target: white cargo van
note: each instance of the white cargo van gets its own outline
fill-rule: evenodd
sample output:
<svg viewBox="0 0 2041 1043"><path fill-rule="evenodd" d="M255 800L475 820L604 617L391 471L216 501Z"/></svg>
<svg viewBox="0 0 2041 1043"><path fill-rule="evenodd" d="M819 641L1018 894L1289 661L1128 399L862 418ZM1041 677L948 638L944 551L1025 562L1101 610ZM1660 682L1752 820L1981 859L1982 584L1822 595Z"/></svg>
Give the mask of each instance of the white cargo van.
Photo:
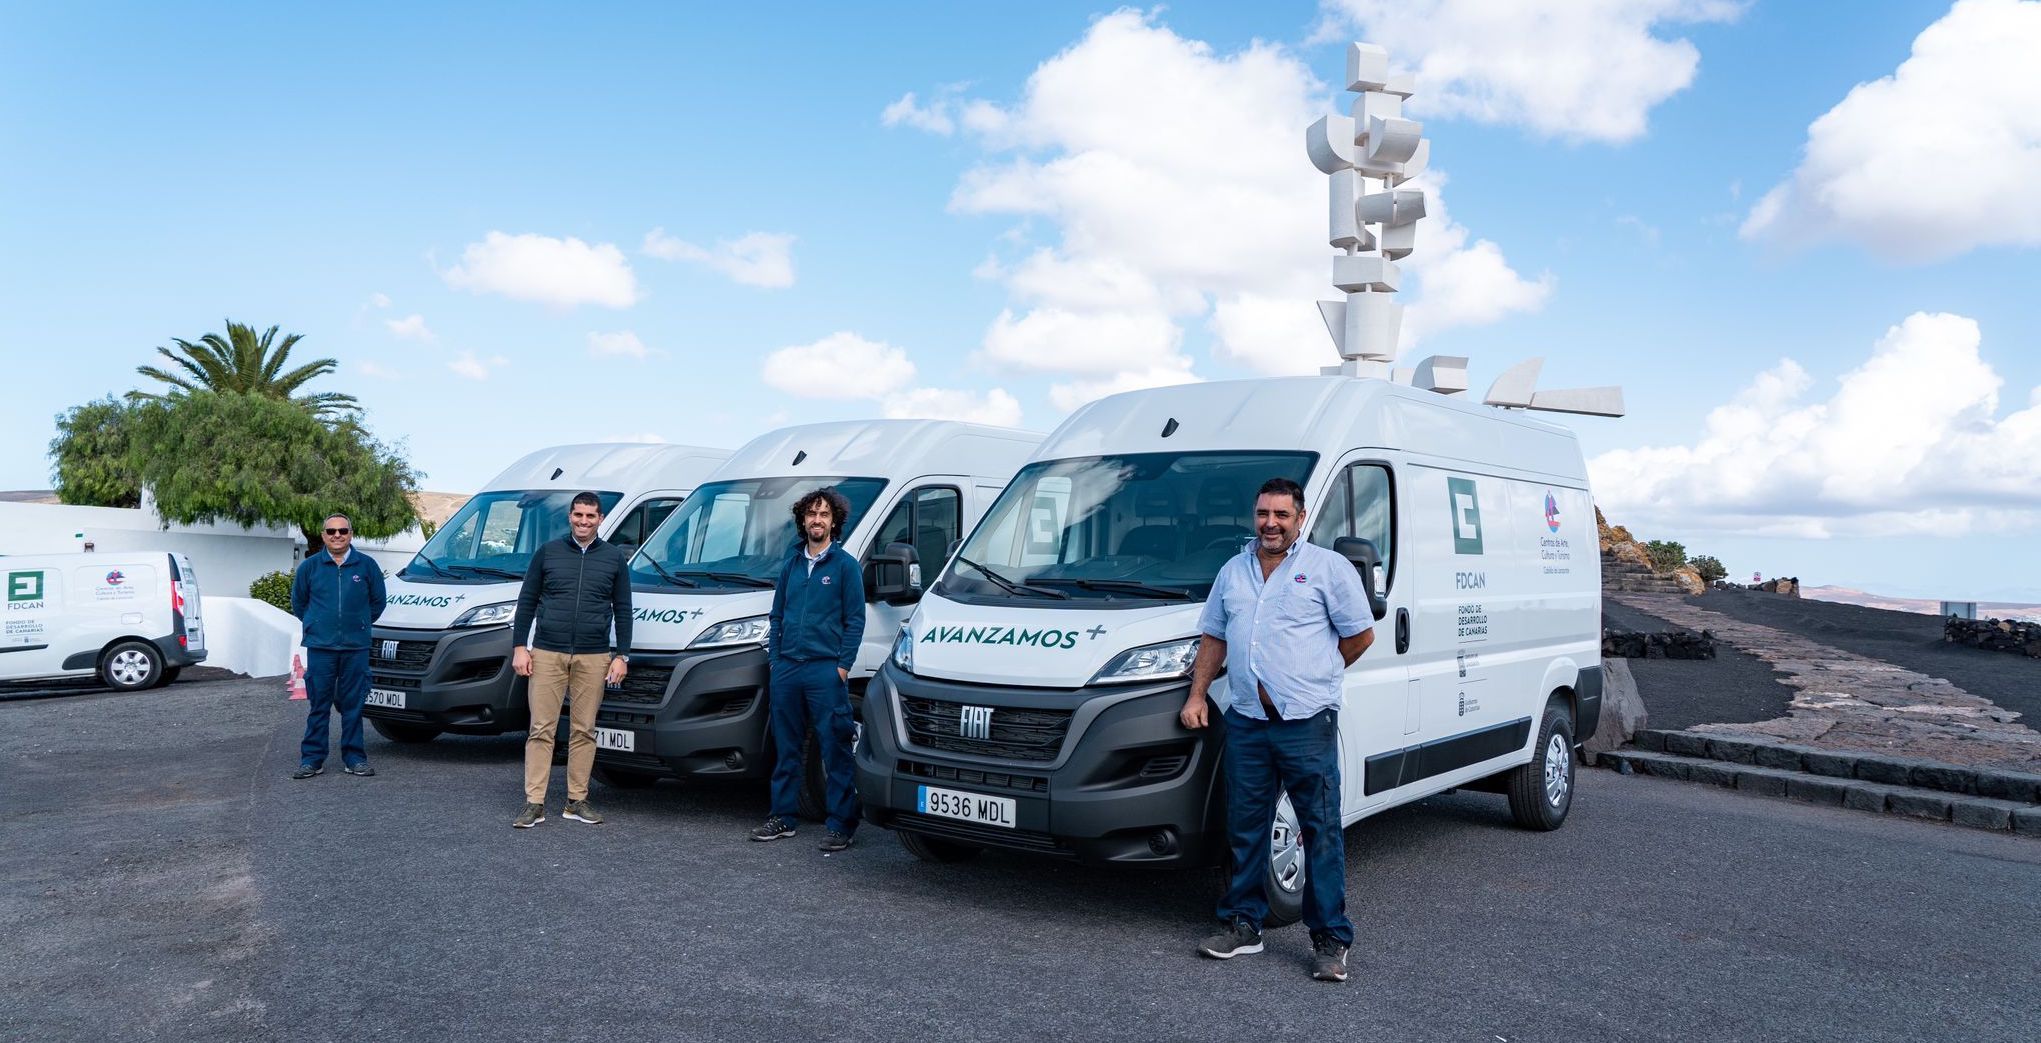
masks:
<svg viewBox="0 0 2041 1043"><path fill-rule="evenodd" d="M531 554L546 541L566 535L569 504L576 493L590 490L599 496L606 517L598 536L629 549L642 542L729 454L725 450L676 445L627 443L570 445L536 451L518 460L467 501L388 583L387 608L372 630L370 689L364 711L373 728L395 742L425 742L444 732L485 735L525 730L529 723L524 681L510 670L515 603Z"/></svg>
<svg viewBox="0 0 2041 1043"><path fill-rule="evenodd" d="M1584 461L1572 432L1526 415L1378 379L1329 376L1197 384L1124 393L1082 407L1047 439L936 579L867 692L856 764L866 813L924 860L957 860L990 845L1104 863L1206 864L1224 857L1220 724L1194 733L1178 723L1199 636L1198 613L1222 564L1249 544L1258 486L1279 475L1307 490L1306 537L1352 560L1377 598L1375 644L1346 673L1340 728L1344 823L1457 786L1506 792L1518 822L1554 829L1571 806L1575 744L1595 728L1600 698L1599 559ZM1303 882L1297 825L1285 798L1275 824L1270 894L1278 922L1298 916Z"/></svg>
<svg viewBox="0 0 2041 1043"><path fill-rule="evenodd" d="M609 690L598 718L597 778L620 787L645 786L662 776L765 777L771 770L765 651L766 623L779 569L799 537L790 512L794 502L816 488L831 484L850 501L842 548L864 562L868 606L864 643L850 675L854 706L919 596L921 570L932 573L1042 439L1038 433L949 421L875 420L795 426L767 433L743 447L653 535L633 561L634 646L629 673L620 690Z"/></svg>
<svg viewBox="0 0 2041 1043"><path fill-rule="evenodd" d="M181 669L206 659L198 580L189 559L180 553L133 551L107 555L81 553L0 557L0 580L4 580L4 601L0 601L0 679L13 680L97 675L104 684L123 692L148 688L174 681Z"/></svg>

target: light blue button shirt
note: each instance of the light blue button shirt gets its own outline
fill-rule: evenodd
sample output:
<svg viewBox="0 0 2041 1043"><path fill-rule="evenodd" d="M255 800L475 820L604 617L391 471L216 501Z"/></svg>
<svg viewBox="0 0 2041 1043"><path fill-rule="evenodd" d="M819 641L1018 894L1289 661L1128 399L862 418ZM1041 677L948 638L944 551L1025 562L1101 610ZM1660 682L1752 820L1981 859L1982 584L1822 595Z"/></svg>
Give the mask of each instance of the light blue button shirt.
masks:
<svg viewBox="0 0 2041 1043"><path fill-rule="evenodd" d="M1341 704L1344 661L1338 650L1338 640L1373 628L1368 600L1355 567L1340 555L1300 538L1265 582L1254 541L1220 569L1200 618L1200 632L1227 642L1228 706L1249 718L1267 719L1255 689L1258 680L1284 720L1300 719Z"/></svg>

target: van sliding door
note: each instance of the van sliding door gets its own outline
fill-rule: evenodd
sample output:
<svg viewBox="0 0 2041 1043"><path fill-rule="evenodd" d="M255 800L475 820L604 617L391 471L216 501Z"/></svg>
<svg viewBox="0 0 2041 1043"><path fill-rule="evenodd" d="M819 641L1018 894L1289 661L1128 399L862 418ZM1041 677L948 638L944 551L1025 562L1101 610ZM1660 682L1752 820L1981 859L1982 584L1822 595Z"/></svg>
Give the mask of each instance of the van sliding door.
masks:
<svg viewBox="0 0 2041 1043"><path fill-rule="evenodd" d="M1373 543L1383 564L1374 583L1388 605L1384 617L1374 621L1374 642L1345 673L1341 730L1342 805L1348 822L1368 805L1365 770L1367 756L1376 751L1401 748L1407 735L1419 726L1417 703L1405 657L1397 652L1396 630L1399 613L1407 613L1410 583L1398 575L1403 551L1400 542L1398 471L1376 450L1362 458L1349 457L1333 475L1331 483L1308 520L1310 541L1331 550L1339 538L1358 537Z"/></svg>

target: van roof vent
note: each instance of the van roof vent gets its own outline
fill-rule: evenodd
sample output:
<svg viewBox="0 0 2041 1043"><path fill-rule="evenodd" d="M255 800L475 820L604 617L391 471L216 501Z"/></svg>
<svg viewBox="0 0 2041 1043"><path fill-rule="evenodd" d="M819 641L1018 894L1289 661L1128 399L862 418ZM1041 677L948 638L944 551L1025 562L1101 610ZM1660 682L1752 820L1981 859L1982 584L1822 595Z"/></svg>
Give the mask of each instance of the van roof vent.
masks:
<svg viewBox="0 0 2041 1043"><path fill-rule="evenodd" d="M808 454L804 451L797 451L797 455L793 458L791 466L798 466L806 459Z"/></svg>
<svg viewBox="0 0 2041 1043"><path fill-rule="evenodd" d="M1161 437L1167 438L1174 434L1179 428L1179 422L1174 418L1169 418L1161 431Z"/></svg>

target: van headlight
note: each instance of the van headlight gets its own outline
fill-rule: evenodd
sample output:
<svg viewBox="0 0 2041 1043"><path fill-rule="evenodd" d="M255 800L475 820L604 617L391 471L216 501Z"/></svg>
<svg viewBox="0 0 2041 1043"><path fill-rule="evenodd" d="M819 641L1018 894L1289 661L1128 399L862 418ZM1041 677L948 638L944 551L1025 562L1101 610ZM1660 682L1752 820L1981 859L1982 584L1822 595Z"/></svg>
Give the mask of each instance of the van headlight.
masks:
<svg viewBox="0 0 2041 1043"><path fill-rule="evenodd" d="M1115 657L1091 680L1093 684L1125 683L1186 677L1190 674L1200 642L1198 636L1170 642L1131 649Z"/></svg>
<svg viewBox="0 0 2041 1043"><path fill-rule="evenodd" d="M891 653L891 661L898 668L911 676L914 672L914 640L911 631L903 625Z"/></svg>
<svg viewBox="0 0 2041 1043"><path fill-rule="evenodd" d="M712 625L689 644L690 648L722 647L764 643L769 633L770 624L768 616L761 615Z"/></svg>
<svg viewBox="0 0 2041 1043"><path fill-rule="evenodd" d="M462 613L451 622L450 628L472 627L477 626L508 624L515 620L516 602L504 602L495 604L477 606Z"/></svg>

